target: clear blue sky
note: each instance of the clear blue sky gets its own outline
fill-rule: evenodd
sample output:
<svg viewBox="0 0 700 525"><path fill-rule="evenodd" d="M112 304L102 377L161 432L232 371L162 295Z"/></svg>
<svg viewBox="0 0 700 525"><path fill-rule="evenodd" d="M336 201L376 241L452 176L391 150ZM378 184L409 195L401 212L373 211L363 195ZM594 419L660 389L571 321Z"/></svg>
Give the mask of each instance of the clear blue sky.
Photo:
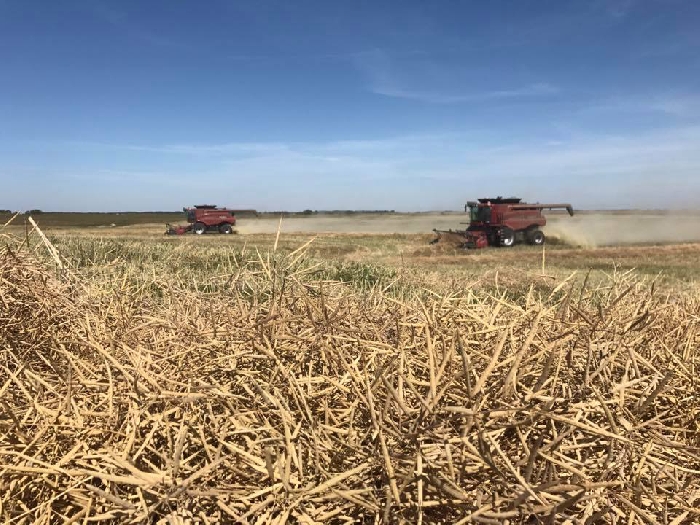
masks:
<svg viewBox="0 0 700 525"><path fill-rule="evenodd" d="M460 209L467 199L498 194L517 195L532 201L566 200L581 208L647 206L700 206L700 0L465 1L312 1L0 0L0 208L59 210L173 210L200 202L263 210L360 208L409 210Z"/></svg>

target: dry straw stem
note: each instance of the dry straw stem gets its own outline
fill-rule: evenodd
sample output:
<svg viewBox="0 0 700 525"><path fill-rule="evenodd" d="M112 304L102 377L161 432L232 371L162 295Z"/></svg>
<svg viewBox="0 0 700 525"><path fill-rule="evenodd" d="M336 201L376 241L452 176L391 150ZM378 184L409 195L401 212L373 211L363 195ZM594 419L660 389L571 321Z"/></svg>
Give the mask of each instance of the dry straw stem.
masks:
<svg viewBox="0 0 700 525"><path fill-rule="evenodd" d="M20 214L20 212L17 212L9 218L0 228L1 229L3 229L10 225Z"/></svg>
<svg viewBox="0 0 700 525"><path fill-rule="evenodd" d="M388 291L359 292L348 284L317 280L303 251L240 259L232 275L220 275L221 283L237 282L212 293L197 293L184 281L153 273L152 285L163 293L149 296L147 284L109 277L86 286L58 278L46 261L20 249L21 241L7 238L0 259L0 508L4 523L338 523L697 523L700 519L700 402L697 385L700 304L696 297L659 298L630 274L612 273L607 287L589 291L568 280L546 299L507 300L484 289L395 300Z"/></svg>
<svg viewBox="0 0 700 525"><path fill-rule="evenodd" d="M38 225L30 215L27 219L33 228L38 234L48 250L50 254L54 260L56 265L58 269L63 269L63 264L59 255L56 249L43 232Z"/></svg>

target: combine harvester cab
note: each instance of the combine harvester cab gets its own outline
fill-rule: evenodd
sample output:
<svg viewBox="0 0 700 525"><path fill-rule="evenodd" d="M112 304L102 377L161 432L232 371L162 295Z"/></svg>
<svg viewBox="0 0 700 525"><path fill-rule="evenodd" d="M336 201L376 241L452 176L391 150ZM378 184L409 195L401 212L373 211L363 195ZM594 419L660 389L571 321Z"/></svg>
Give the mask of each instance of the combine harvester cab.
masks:
<svg viewBox="0 0 700 525"><path fill-rule="evenodd" d="M188 226L183 226L179 225L173 226L166 224L166 235L181 235L190 232L200 235L210 231L216 231L221 234L230 234L237 233L234 229L236 222L235 211L225 208L220 208L214 205L196 205L191 208L183 208L187 218Z"/></svg>
<svg viewBox="0 0 700 525"><path fill-rule="evenodd" d="M465 210L469 215L469 224L466 230L434 230L437 236L430 244L438 243L445 237L458 239L461 247L475 249L491 246L511 247L519 243L528 243L534 245L541 245L545 243L545 236L540 228L546 225L546 219L541 210L548 209L565 209L572 217L574 213L571 204L530 204L522 202L520 198L481 198L478 202L470 201L465 206Z"/></svg>

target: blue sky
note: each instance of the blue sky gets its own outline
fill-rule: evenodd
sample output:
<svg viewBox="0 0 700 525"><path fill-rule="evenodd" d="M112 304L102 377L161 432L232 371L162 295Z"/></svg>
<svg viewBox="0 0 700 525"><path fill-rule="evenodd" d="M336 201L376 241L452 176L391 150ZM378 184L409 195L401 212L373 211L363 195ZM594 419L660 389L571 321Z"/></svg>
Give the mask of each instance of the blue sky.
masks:
<svg viewBox="0 0 700 525"><path fill-rule="evenodd" d="M202 202L263 210L296 209L460 209L466 200L489 195L517 195L532 201L566 200L581 208L700 206L700 2L694 0L478 1L266 1L66 0L60 1L0 0L0 208L59 210L172 210Z"/></svg>

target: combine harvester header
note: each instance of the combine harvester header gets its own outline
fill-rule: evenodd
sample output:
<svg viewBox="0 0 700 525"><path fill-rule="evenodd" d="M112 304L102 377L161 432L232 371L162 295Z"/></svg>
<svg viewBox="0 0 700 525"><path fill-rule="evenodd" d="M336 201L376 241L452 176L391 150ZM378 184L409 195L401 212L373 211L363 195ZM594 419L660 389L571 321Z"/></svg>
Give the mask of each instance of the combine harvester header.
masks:
<svg viewBox="0 0 700 525"><path fill-rule="evenodd" d="M522 202L520 198L498 198L482 198L477 201L470 201L465 206L465 212L469 213L470 222L466 230L434 230L437 236L430 244L438 243L444 235L460 237L461 245L466 248L483 248L489 246L497 246L510 247L518 243L526 242L533 245L543 245L546 237L540 228L546 225L546 219L541 210L548 209L565 209L571 217L575 214L570 204L532 204Z"/></svg>

